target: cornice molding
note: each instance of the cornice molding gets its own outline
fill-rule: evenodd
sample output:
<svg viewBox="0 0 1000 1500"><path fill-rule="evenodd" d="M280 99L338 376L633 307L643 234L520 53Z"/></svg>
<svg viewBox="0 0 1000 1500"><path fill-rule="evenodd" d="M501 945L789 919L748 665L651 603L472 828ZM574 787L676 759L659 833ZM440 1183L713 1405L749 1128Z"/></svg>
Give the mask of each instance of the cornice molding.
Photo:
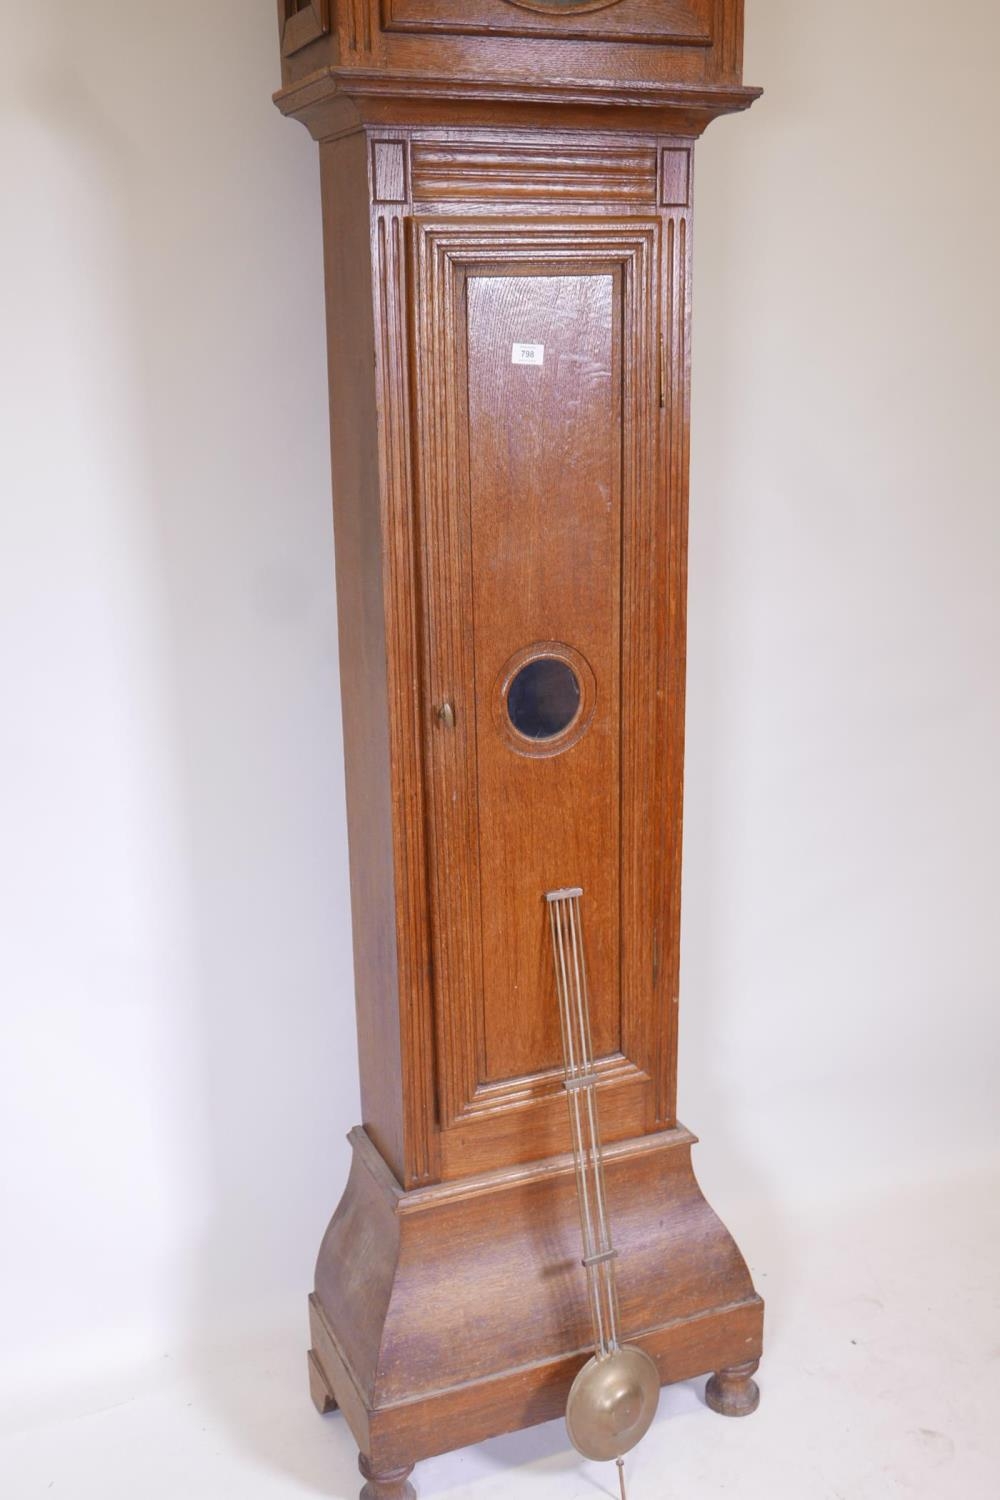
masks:
<svg viewBox="0 0 1000 1500"><path fill-rule="evenodd" d="M281 113L301 120L317 140L329 139L368 124L405 125L547 126L567 128L645 131L695 138L717 117L747 110L762 93L762 89L742 86L629 84L564 80L530 84L514 79L436 77L330 66L278 91L273 98ZM595 123L594 110L602 112Z"/></svg>

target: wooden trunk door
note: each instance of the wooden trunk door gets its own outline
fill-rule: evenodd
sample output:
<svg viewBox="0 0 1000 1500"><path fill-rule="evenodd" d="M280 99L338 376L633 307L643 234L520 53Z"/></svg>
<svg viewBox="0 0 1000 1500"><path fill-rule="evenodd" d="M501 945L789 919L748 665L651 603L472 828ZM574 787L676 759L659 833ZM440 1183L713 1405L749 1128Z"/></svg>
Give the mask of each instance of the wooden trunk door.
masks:
<svg viewBox="0 0 1000 1500"><path fill-rule="evenodd" d="M665 900L656 890L672 816L667 778L655 760L669 729L665 638L667 525L658 473L660 224L655 220L416 220L411 223L425 656L427 814L431 860L437 1091L443 1176L544 1156L568 1145L559 1031L545 892L581 885L596 1049L603 1078L602 1117L608 1140L652 1130L669 1111L665 1033L672 1023L658 980Z"/></svg>

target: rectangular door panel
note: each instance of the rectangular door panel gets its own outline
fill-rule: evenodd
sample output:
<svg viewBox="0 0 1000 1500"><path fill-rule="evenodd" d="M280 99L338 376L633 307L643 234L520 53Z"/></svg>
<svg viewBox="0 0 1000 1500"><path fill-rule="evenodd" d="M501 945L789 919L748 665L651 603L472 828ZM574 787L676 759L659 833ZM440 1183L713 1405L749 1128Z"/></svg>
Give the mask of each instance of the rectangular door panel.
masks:
<svg viewBox="0 0 1000 1500"><path fill-rule="evenodd" d="M545 891L581 885L604 1135L609 1141L654 1128L672 1016L657 982L662 915L650 902L650 875L664 843L666 781L654 764L667 713L665 643L650 587L668 547L669 512L662 502L657 456L660 402L660 222L656 219L461 219L410 220L417 496L422 558L420 595L424 636L425 769L440 1151L443 1177L567 1149L569 1142Z"/></svg>
<svg viewBox="0 0 1000 1500"><path fill-rule="evenodd" d="M619 277L605 270L585 275L469 275L466 284L466 310L473 619L485 1060L481 1084L555 1068L562 1057L543 893L561 886L580 885L586 890L595 1046L600 1056L620 1050L619 881L620 363Z"/></svg>

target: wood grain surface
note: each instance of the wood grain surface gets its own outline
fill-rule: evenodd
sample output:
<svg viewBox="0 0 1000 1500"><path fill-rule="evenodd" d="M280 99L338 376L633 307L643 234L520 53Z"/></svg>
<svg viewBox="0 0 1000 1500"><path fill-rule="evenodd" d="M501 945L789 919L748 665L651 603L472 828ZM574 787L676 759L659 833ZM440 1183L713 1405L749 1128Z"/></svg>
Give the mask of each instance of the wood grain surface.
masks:
<svg viewBox="0 0 1000 1500"><path fill-rule="evenodd" d="M419 1458L558 1415L591 1342L544 897L555 886L583 885L601 1119L625 1333L651 1353L665 1382L713 1372L709 1402L723 1414L746 1415L755 1407L763 1311L737 1247L699 1191L675 1111L683 791L693 140L713 117L747 107L758 93L741 84L743 5L734 0L620 0L576 6L537 0L282 0L282 107L321 140L337 581L363 1127L354 1132L352 1176L321 1247L311 1305L310 1389L319 1411L341 1410L360 1446L365 1500L404 1500ZM573 670L579 696L551 737L527 739L508 708L520 669L547 657Z"/></svg>
<svg viewBox="0 0 1000 1500"><path fill-rule="evenodd" d="M498 84L509 100L542 101L545 85L570 79L580 90L589 82L629 90L633 111L648 103L641 93L643 85L659 93L683 88L708 90L707 109L747 107L755 92L740 103L743 42L743 0L612 0L587 6L548 4L543 0L334 0L328 19L325 0L309 0L302 13L288 17L288 0L278 0L283 43L281 80L287 89L334 69L346 91L363 84L364 77L379 78L389 87L382 97L406 98L408 83L433 80L440 90L437 123L449 97L457 101L465 83ZM561 97L567 102L573 94L563 87Z"/></svg>
<svg viewBox="0 0 1000 1500"><path fill-rule="evenodd" d="M592 1350L585 1274L580 1264L579 1221L572 1157L553 1158L539 1171L496 1171L462 1182L403 1193L362 1131L355 1131L352 1179L322 1247L310 1315L314 1355L363 1452L381 1469L411 1463L451 1448L550 1419L562 1411L570 1384ZM691 1135L681 1128L611 1148L606 1162L609 1200L618 1248L622 1335L655 1358L664 1382L751 1364L760 1357L763 1308L735 1243L703 1198L690 1167Z"/></svg>
<svg viewBox="0 0 1000 1500"><path fill-rule="evenodd" d="M466 282L471 587L468 605L472 625L481 876L479 918L483 956L483 1053L478 1084L556 1068L561 1058L560 1029L552 998L552 960L544 892L576 883L585 887L596 1055L605 1057L621 1051L619 939L620 800L621 376L621 276L597 269L584 275L470 274ZM504 667L521 649L562 641L582 655L596 680L596 703L579 740L530 745L498 728L497 719L510 721L503 699ZM541 368L513 364L512 346L524 343L543 347Z"/></svg>
<svg viewBox="0 0 1000 1500"><path fill-rule="evenodd" d="M660 610L683 621L681 534L671 522L686 506L686 474L661 456L661 220L608 217L414 218L411 224L416 480L423 557L425 746L438 1073L440 1171L447 1177L568 1147L568 1124L557 1072L559 1046L543 893L562 884L586 885L594 1012L610 1092L602 1117L609 1140L655 1127L672 1119L676 947L673 880L656 882L658 862L679 836L679 804L669 771L679 760L683 639L660 627ZM581 657L581 680L593 683L594 707L579 738L553 742L554 755L530 755L506 729L501 686L512 656L548 641ZM511 347L533 327L547 353L540 369L513 365ZM684 296L667 313L672 346L686 359ZM671 254L686 253L684 240L671 237ZM672 264L668 283L687 284Z"/></svg>

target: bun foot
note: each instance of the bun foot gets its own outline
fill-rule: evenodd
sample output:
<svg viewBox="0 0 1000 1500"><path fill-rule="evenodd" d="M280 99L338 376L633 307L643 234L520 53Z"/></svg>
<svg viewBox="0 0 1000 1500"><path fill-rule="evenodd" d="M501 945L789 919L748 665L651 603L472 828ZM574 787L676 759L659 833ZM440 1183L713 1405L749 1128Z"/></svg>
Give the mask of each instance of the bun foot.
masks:
<svg viewBox="0 0 1000 1500"><path fill-rule="evenodd" d="M359 1458L359 1468L367 1482L361 1491L360 1500L416 1500L416 1491L408 1481L413 1465L375 1473L369 1459L363 1453Z"/></svg>
<svg viewBox="0 0 1000 1500"><path fill-rule="evenodd" d="M705 1394L706 1403L714 1412L727 1417L746 1417L756 1411L760 1398L759 1388L753 1377L759 1366L759 1360L722 1370L713 1375L708 1382Z"/></svg>

